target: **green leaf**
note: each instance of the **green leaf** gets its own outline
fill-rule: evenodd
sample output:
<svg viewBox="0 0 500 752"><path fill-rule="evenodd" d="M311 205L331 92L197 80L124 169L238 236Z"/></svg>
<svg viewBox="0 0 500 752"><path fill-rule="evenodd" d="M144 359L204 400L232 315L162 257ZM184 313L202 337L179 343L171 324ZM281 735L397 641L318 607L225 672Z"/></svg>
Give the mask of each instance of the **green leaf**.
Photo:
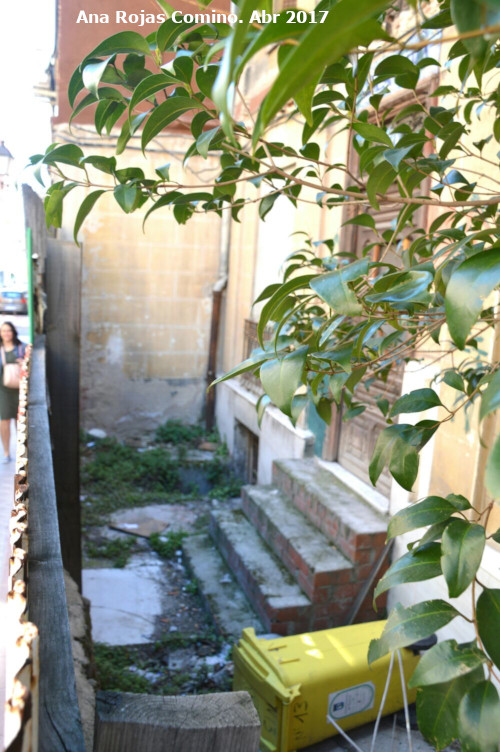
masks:
<svg viewBox="0 0 500 752"><path fill-rule="evenodd" d="M355 4L343 2L336 3L330 10L324 23L310 26L299 43L289 54L262 104L254 131L254 144L256 143L263 130L277 113L296 93L322 73L325 67L339 59L355 47L369 44L374 38L387 38L386 34L371 16L388 4L383 0L358 0ZM230 75L220 81L226 92L230 81ZM228 60L228 66L230 71L234 60Z"/></svg>
<svg viewBox="0 0 500 752"><path fill-rule="evenodd" d="M403 147L391 149L387 150L383 152L383 156L391 165L395 170L398 170L400 163L408 154L415 146L415 144L411 144L411 145Z"/></svg>
<svg viewBox="0 0 500 752"><path fill-rule="evenodd" d="M317 276L309 274L293 278L280 286L271 296L263 308L259 320L257 330L259 341L263 348L264 342L263 337L266 327L281 304L290 293L302 288L308 288L310 281Z"/></svg>
<svg viewBox="0 0 500 752"><path fill-rule="evenodd" d="M117 202L125 213L131 213L137 207L141 194L137 186L133 184L125 184L116 185L114 191L114 195Z"/></svg>
<svg viewBox="0 0 500 752"><path fill-rule="evenodd" d="M458 734L461 744L462 752L498 752L500 733L500 701L497 690L491 681L485 680L474 685L462 698L458 711Z"/></svg>
<svg viewBox="0 0 500 752"><path fill-rule="evenodd" d="M486 487L490 495L495 499L500 498L500 433L496 439L493 447L490 452L488 459L486 468L485 481Z"/></svg>
<svg viewBox="0 0 500 752"><path fill-rule="evenodd" d="M281 358L270 360L262 365L260 371L260 378L264 389L274 403L282 412L291 417L292 399L302 381L302 376L308 347L301 347Z"/></svg>
<svg viewBox="0 0 500 752"><path fill-rule="evenodd" d="M418 473L418 454L417 447L421 448L418 441L419 433L415 433L415 428L406 424L397 424L386 427L378 436L369 467L369 475L371 482L375 485L385 465L389 464L390 471L400 485L407 490L411 490ZM428 438L426 437L424 443Z"/></svg>
<svg viewBox="0 0 500 752"><path fill-rule="evenodd" d="M212 91L219 69L219 64L213 64L206 67L199 67L196 71L196 80L199 90L207 97L211 99Z"/></svg>
<svg viewBox="0 0 500 752"><path fill-rule="evenodd" d="M175 42L180 35L191 28L195 24L191 22L186 22L176 23L170 17L164 22L162 23L158 29L156 38L157 46L160 52L163 52L168 49L172 48Z"/></svg>
<svg viewBox="0 0 500 752"><path fill-rule="evenodd" d="M421 656L420 661L411 678L408 685L411 688L447 682L464 675L476 669L486 662L487 658L474 642L458 645L456 640L450 639L437 644Z"/></svg>
<svg viewBox="0 0 500 752"><path fill-rule="evenodd" d="M82 70L82 78L84 86L97 98L99 97L98 88L104 73L109 63L116 57L113 55L103 60L94 61L87 64Z"/></svg>
<svg viewBox="0 0 500 752"><path fill-rule="evenodd" d="M212 142L220 131L220 127L216 127L206 131L202 132L202 134L197 138L196 143L196 147L198 152L202 157L206 159Z"/></svg>
<svg viewBox="0 0 500 752"><path fill-rule="evenodd" d="M202 109L202 105L198 100L183 96L171 96L154 109L144 127L142 135L142 149L144 150L148 143L166 127L170 123L177 119L180 115L190 110L197 109Z"/></svg>
<svg viewBox="0 0 500 752"><path fill-rule="evenodd" d="M420 302L427 302L429 298L427 290L433 281L433 275L427 271L417 271L413 270L403 274L399 273L392 275L385 275L379 282L386 284L389 282L389 278L394 277L395 283L387 289L381 292L376 292L366 296L366 301L371 303L390 302L398 304ZM376 281L374 288L376 291L379 281Z"/></svg>
<svg viewBox="0 0 500 752"><path fill-rule="evenodd" d="M137 86L134 91L129 104L129 114L131 114L138 103L153 96L153 95L171 85L178 82L172 77L164 73L160 73L151 75L143 79Z"/></svg>
<svg viewBox="0 0 500 752"><path fill-rule="evenodd" d="M397 400L390 411L390 416L393 417L402 413L411 413L424 411L433 407L442 405L441 401L435 391L429 388L423 388L415 390L408 394L404 395Z"/></svg>
<svg viewBox="0 0 500 752"><path fill-rule="evenodd" d="M357 133L364 139L371 142L381 143L392 148L393 144L389 136L386 131L373 124L365 123L353 123L353 130Z"/></svg>
<svg viewBox="0 0 500 752"><path fill-rule="evenodd" d="M348 282L352 282L368 273L369 265L368 259L364 258L359 260L340 269L320 275L310 282L310 287L332 308L338 313L349 315L355 315L361 312L362 308L360 303L357 300L355 294L347 285Z"/></svg>
<svg viewBox="0 0 500 752"><path fill-rule="evenodd" d="M148 43L139 33L131 31L124 31L111 36L106 39L102 42L86 56L81 66L82 70L89 58L99 57L121 53L139 52L145 55L150 55L150 49Z"/></svg>
<svg viewBox="0 0 500 752"><path fill-rule="evenodd" d="M79 66L73 73L70 80L68 87L68 98L70 106L73 108L76 97L80 91L82 91L84 87L81 70Z"/></svg>
<svg viewBox="0 0 500 752"><path fill-rule="evenodd" d="M94 206L99 197L107 191L101 189L92 192L86 196L79 208L74 225L74 232L73 234L75 242L78 243L78 238L77 240L78 233L84 221Z"/></svg>
<svg viewBox="0 0 500 752"><path fill-rule="evenodd" d="M436 496L430 496L420 502L411 505L401 510L390 519L387 537L390 539L402 534L428 525L432 525L447 520L457 511L454 505L442 497Z"/></svg>
<svg viewBox="0 0 500 752"><path fill-rule="evenodd" d="M170 163L168 163L164 165L155 169L155 171L158 175L161 178L167 182L171 181L170 180Z"/></svg>
<svg viewBox="0 0 500 752"><path fill-rule="evenodd" d="M303 22L289 23L289 17L287 12L281 12L275 22L264 25L260 31L256 34L251 42L241 56L239 60L235 71L234 78L237 81L250 60L255 54L265 47L271 44L275 44L280 41L292 39L300 35L309 28L309 21Z"/></svg>
<svg viewBox="0 0 500 752"><path fill-rule="evenodd" d="M500 668L500 589L495 589L485 588L478 598L476 606L476 613L479 635L486 651L491 659L498 668Z"/></svg>
<svg viewBox="0 0 500 752"><path fill-rule="evenodd" d="M404 583L415 582L427 580L441 575L441 565L440 561L441 553L441 547L439 543L432 542L407 553L394 562L379 581L374 593L374 599L387 590L397 585Z"/></svg>
<svg viewBox="0 0 500 752"><path fill-rule="evenodd" d="M459 494L447 494L446 500L450 502L455 508L458 511L465 511L472 508L470 502L463 496Z"/></svg>
<svg viewBox="0 0 500 752"><path fill-rule="evenodd" d="M470 687L484 678L484 670L480 667L474 671L448 682L427 686L417 691L417 717L419 729L426 739L437 749L441 750L455 740L458 734L457 712L461 699Z"/></svg>
<svg viewBox="0 0 500 752"><path fill-rule="evenodd" d="M74 118L78 116L79 113L85 109L98 101L95 95L90 93L84 97L79 103L75 109L73 110L69 120L70 127Z"/></svg>
<svg viewBox="0 0 500 752"><path fill-rule="evenodd" d="M356 225L368 227L374 230L376 229L374 217L368 214L364 213L358 215L347 221L343 223L343 226L350 225Z"/></svg>
<svg viewBox="0 0 500 752"><path fill-rule="evenodd" d="M370 641L368 656L368 660L370 664L392 651L408 646L431 635L454 619L459 613L456 609L444 600L438 599L424 602L405 608L398 603L390 614L380 638Z"/></svg>
<svg viewBox="0 0 500 752"><path fill-rule="evenodd" d="M465 392L465 388L463 379L461 375L456 371L446 371L443 377L443 381L449 386L459 391Z"/></svg>
<svg viewBox="0 0 500 752"><path fill-rule="evenodd" d="M212 91L212 98L220 112L220 118L223 129L227 136L234 142L232 123L232 108L234 93L233 73L235 69L236 60L243 50L246 37L250 23L251 14L259 5L258 0L241 0L238 11L238 21L225 41L224 53L217 78Z"/></svg>
<svg viewBox="0 0 500 752"><path fill-rule="evenodd" d="M480 565L485 544L485 535L484 526L473 524L461 519L454 519L449 524L443 534L441 546L442 550L441 565L444 576L447 583L450 597L457 597L466 590L473 580Z"/></svg>
<svg viewBox="0 0 500 752"><path fill-rule="evenodd" d="M396 172L390 164L386 161L382 161L371 170L366 186L367 193L370 203L374 209L379 210L380 208L376 194L384 194L387 190L394 182L396 178Z"/></svg>
<svg viewBox="0 0 500 752"><path fill-rule="evenodd" d="M447 287L445 299L445 307L448 326L451 335L458 348L463 349L469 334L481 311L485 299L500 282L500 248L492 248L473 255L461 263L453 272Z"/></svg>
<svg viewBox="0 0 500 752"><path fill-rule="evenodd" d="M460 33L466 33L481 28L482 24L482 8L480 3L475 0L451 0L450 7L452 20ZM486 49L486 41L480 36L477 37L465 38L463 42L468 51L476 58L482 57Z"/></svg>
<svg viewBox="0 0 500 752"><path fill-rule="evenodd" d="M116 169L116 159L113 157L107 157L96 155L91 155L81 160L81 164L85 165L89 164L96 169L101 171L107 174L113 174Z"/></svg>
<svg viewBox="0 0 500 752"><path fill-rule="evenodd" d="M77 145L71 144L63 144L65 145L57 146L44 156L43 162L48 165L57 163L70 165L82 169L80 162L84 155L83 151Z"/></svg>
<svg viewBox="0 0 500 752"><path fill-rule="evenodd" d="M210 386L210 389L217 384L233 378L247 372L256 370L260 366L267 360L274 358L275 354L274 351L267 353L261 351L255 353L222 376L213 381Z"/></svg>
<svg viewBox="0 0 500 752"><path fill-rule="evenodd" d="M259 428L261 428L262 420L266 409L269 404L271 404L271 398L266 394L262 394L259 398L256 405L257 416L258 424Z"/></svg>
<svg viewBox="0 0 500 752"><path fill-rule="evenodd" d="M499 409L500 407L500 368L494 374L489 383L487 388L483 393L481 399L480 420L482 420L489 414Z"/></svg>

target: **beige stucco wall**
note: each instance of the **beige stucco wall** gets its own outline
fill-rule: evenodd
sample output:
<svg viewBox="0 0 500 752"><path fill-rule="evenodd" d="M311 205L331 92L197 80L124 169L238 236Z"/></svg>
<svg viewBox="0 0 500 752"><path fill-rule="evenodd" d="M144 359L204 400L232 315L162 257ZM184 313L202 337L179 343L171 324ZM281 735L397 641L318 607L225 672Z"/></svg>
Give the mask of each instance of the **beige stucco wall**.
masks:
<svg viewBox="0 0 500 752"><path fill-rule="evenodd" d="M82 427L86 429L97 427L117 436L131 438L150 431L169 418L181 418L188 422L200 420L204 403L212 288L219 275L220 238L220 219L215 215L193 217L187 225L178 225L168 207L153 213L142 232L144 209L130 215L124 214L112 196L106 193L99 200L80 233L82 243L81 386ZM146 158L142 156L136 139L118 159L118 167L141 166L147 175L154 176L154 168L171 162L171 179L180 179L182 158L189 144L185 137L176 135L156 139ZM71 135L65 126L58 126L54 137L61 142L67 138L78 142L87 152L110 156L114 154L112 138L100 142L84 127L74 128ZM61 238L72 239L74 217L84 194L76 189L67 199ZM194 186L211 175L211 163L198 158L189 162L185 176ZM92 176L100 184L109 184L109 176L93 171Z"/></svg>

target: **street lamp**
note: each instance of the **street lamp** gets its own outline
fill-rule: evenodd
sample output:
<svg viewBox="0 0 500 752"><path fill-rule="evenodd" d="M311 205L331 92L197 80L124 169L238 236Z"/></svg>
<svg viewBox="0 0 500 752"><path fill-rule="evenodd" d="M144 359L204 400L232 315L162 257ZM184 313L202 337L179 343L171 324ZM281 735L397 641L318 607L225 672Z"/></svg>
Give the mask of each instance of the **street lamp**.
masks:
<svg viewBox="0 0 500 752"><path fill-rule="evenodd" d="M9 150L5 145L3 139L0 143L0 189L5 186L5 181L9 174L10 166L13 156Z"/></svg>

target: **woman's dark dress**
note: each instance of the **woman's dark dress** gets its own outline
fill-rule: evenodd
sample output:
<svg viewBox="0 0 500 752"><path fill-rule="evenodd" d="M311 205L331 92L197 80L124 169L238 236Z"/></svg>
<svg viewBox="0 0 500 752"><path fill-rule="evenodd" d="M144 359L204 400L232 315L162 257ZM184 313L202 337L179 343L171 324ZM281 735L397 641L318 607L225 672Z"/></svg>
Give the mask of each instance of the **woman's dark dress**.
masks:
<svg viewBox="0 0 500 752"><path fill-rule="evenodd" d="M3 386L3 366L0 359L0 419L16 419L17 415L19 398L19 390ZM20 346L16 346L12 351L5 351L5 357L6 363L15 363L18 357L22 357L22 351Z"/></svg>

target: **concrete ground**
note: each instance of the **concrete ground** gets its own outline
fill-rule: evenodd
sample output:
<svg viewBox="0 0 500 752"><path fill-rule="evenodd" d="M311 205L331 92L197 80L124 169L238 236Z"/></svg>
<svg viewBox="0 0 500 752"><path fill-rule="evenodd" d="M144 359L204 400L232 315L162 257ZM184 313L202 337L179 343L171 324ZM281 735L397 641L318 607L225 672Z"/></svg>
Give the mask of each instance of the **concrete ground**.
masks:
<svg viewBox="0 0 500 752"><path fill-rule="evenodd" d="M382 719L375 744L374 752L409 752L410 748L406 728L399 723L404 723L404 712ZM301 752L352 752L355 748L339 735L314 745L306 748ZM349 731L349 736L362 752L370 752L373 733L374 724L368 724L357 729ZM418 731L412 729L411 733L412 741L412 752L434 752L434 748L426 742Z"/></svg>
<svg viewBox="0 0 500 752"><path fill-rule="evenodd" d="M10 513L13 502L13 479L15 464L14 459L9 465L0 465L0 625L5 623L5 615L7 591L7 585L9 554L9 525ZM6 647L4 642L5 630L0 629L0 708L4 708L6 696L5 655ZM27 342L29 330L28 316L20 316L0 314L0 326L6 320L11 321L18 330L21 340ZM0 716L0 749L3 749L4 715L1 711ZM10 456L15 458L15 438L14 431L12 431Z"/></svg>

